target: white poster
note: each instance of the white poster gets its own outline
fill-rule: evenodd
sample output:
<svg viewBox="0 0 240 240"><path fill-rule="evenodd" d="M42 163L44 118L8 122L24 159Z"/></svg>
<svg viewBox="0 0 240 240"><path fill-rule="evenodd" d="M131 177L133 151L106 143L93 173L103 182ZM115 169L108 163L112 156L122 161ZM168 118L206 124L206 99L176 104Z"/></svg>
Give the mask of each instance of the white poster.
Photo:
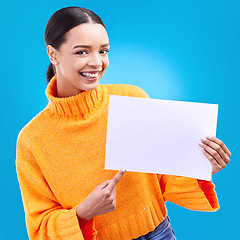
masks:
<svg viewBox="0 0 240 240"><path fill-rule="evenodd" d="M202 137L211 136L216 136L218 105L214 104L197 103L154 99L119 96L110 96L109 105L106 151L105 168L115 170L125 168L129 171L138 172L166 174L195 178L205 180L211 180L212 165L202 152L202 148L198 145Z"/></svg>

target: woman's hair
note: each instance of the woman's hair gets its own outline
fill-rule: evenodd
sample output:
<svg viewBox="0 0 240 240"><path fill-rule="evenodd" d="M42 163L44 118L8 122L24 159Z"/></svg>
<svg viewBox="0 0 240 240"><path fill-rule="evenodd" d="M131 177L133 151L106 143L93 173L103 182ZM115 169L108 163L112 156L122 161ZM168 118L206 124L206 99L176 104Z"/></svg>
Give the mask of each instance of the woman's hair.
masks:
<svg viewBox="0 0 240 240"><path fill-rule="evenodd" d="M66 35L71 29L81 24L86 23L95 23L100 24L105 28L106 28L103 22L100 17L90 10L84 8L76 7L66 7L68 8L63 8L54 13L47 23L44 36L44 39L46 46L49 45L53 46L54 48L58 50L63 43L67 41ZM55 69L54 65L50 62L46 75L46 76L48 83L55 74Z"/></svg>

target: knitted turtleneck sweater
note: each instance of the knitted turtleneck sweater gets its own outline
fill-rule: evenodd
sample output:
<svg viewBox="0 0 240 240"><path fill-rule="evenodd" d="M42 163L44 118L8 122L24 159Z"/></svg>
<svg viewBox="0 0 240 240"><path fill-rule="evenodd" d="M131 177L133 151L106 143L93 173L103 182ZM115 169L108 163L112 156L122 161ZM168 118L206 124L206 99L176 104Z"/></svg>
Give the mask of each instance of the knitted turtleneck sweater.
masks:
<svg viewBox="0 0 240 240"><path fill-rule="evenodd" d="M146 93L138 87L126 85L99 85L95 90L81 93L73 97L61 98L56 98L56 78L54 77L49 84L46 90L46 94L49 100L48 106L26 125L20 132L17 143L17 157L16 162L18 177L22 194L29 237L32 240L62 239L67 240L78 240L85 239L92 235L94 239L105 240L111 239L118 240L130 240L151 231L165 219L167 213L164 201L170 201L192 210L209 211L215 211L219 207L213 183L182 177L151 174L126 172L117 185L117 207L115 211L96 217L89 221L81 230L76 213L76 208L90 193L97 186L106 180L112 178L117 172L104 169L107 122L109 95L118 95L140 97L147 97Z"/></svg>

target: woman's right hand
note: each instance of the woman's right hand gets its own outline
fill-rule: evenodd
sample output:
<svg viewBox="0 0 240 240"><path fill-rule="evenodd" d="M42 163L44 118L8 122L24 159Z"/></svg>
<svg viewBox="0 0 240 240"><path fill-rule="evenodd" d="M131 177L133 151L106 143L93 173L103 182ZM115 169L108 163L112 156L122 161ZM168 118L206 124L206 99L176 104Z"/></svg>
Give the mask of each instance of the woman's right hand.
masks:
<svg viewBox="0 0 240 240"><path fill-rule="evenodd" d="M114 211L116 207L116 186L120 179L122 177L126 170L125 169L121 169L111 180L108 180L104 182L95 188L86 198L81 204L77 206L76 211L78 217L80 221L88 221L94 217L100 215L102 215L106 213Z"/></svg>

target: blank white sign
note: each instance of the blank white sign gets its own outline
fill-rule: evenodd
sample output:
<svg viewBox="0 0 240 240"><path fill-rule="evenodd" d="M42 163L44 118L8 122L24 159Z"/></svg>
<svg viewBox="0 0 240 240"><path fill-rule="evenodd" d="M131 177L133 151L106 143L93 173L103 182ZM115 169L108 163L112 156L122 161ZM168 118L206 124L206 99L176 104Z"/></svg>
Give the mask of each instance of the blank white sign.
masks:
<svg viewBox="0 0 240 240"><path fill-rule="evenodd" d="M110 96L109 105L106 151L105 168L115 170L125 168L129 171L138 172L166 174L190 177L210 181L211 179L212 168L211 164L202 153L202 148L198 145L202 137L205 137L210 135L215 136L216 132L218 108L218 104L211 104L187 102L165 100L142 98L119 96Z"/></svg>

